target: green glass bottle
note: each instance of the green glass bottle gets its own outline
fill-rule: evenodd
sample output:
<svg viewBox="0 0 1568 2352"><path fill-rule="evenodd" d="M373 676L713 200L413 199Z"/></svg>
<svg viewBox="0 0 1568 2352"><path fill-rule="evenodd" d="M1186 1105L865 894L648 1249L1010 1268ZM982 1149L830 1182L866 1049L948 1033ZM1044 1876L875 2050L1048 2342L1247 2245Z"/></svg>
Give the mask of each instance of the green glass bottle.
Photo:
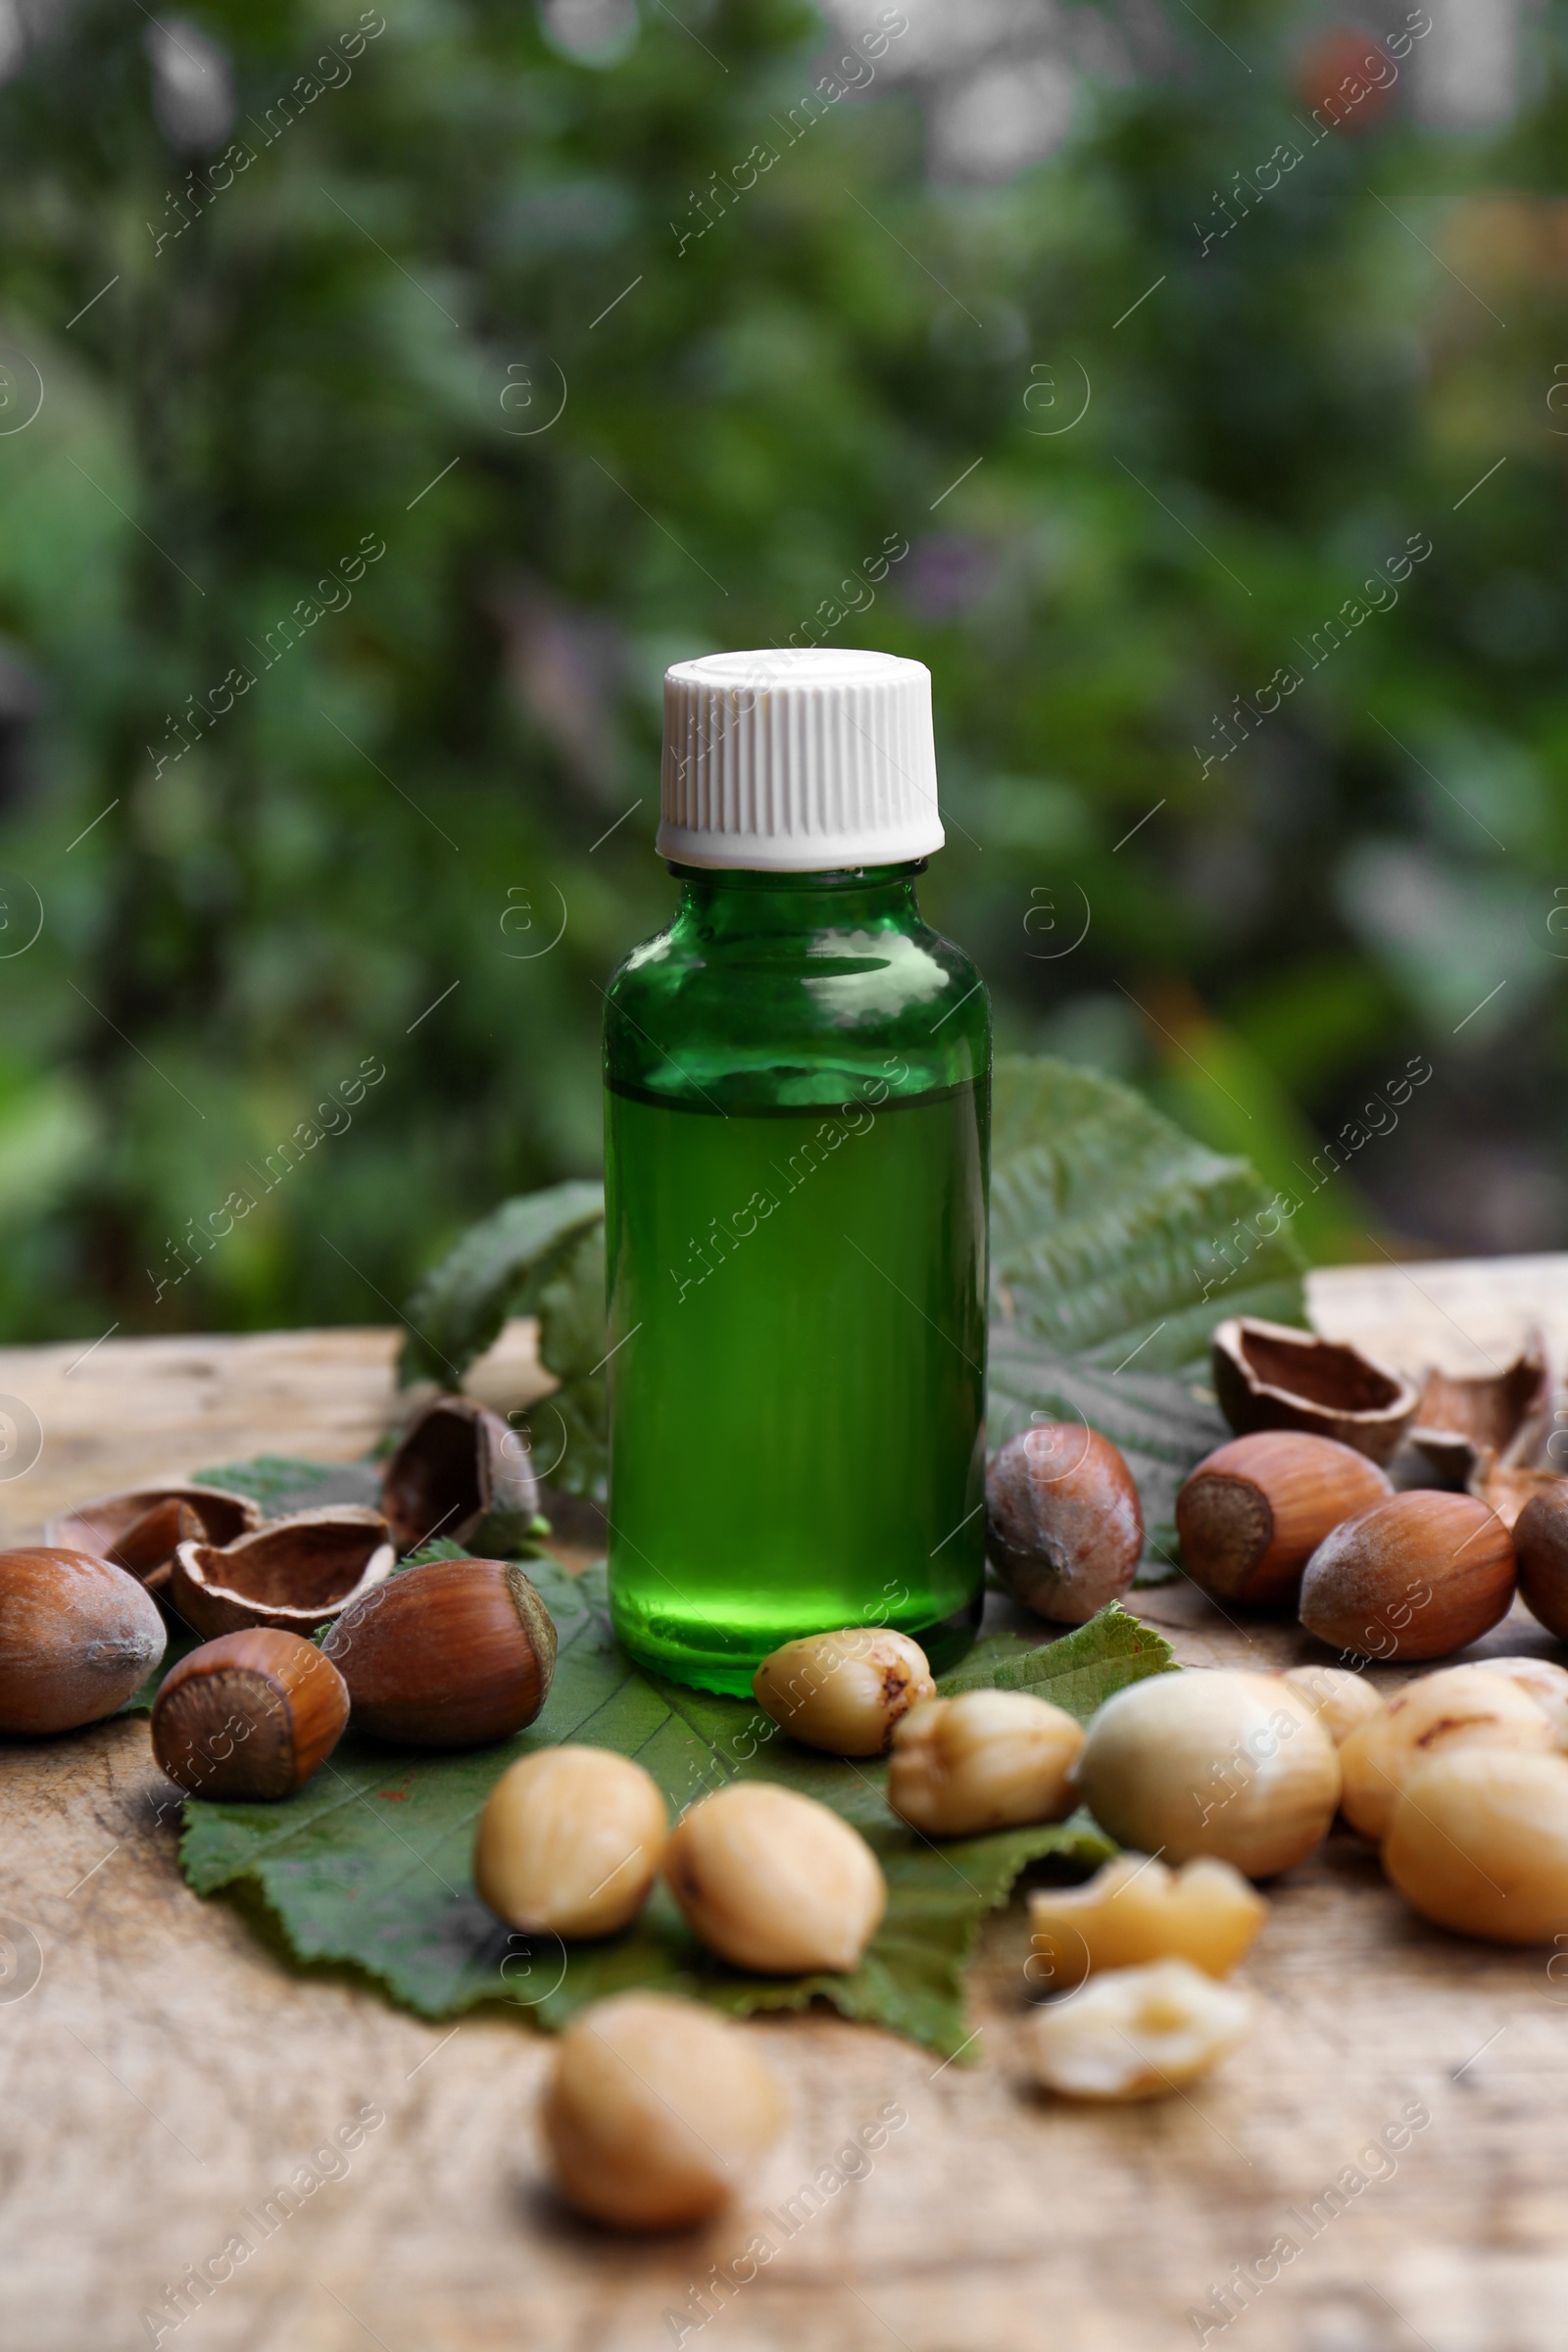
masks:
<svg viewBox="0 0 1568 2352"><path fill-rule="evenodd" d="M611 1409L610 1579L615 1632L638 1662L682 1682L745 1693L759 1660L785 1641L824 1628L881 1623L911 1634L944 1665L971 1640L982 1589L990 1026L985 986L968 958L920 920L914 882L940 839L925 669L882 655L713 656L668 673L662 837L682 896L673 923L625 958L608 991L605 1041Z"/></svg>

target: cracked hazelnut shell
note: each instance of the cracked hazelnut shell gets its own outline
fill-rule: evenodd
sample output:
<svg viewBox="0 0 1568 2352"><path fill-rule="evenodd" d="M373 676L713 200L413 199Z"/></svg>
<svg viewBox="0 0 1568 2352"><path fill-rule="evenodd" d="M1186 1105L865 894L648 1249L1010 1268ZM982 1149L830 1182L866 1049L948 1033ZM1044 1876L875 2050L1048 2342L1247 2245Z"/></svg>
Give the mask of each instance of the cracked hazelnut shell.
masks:
<svg viewBox="0 0 1568 2352"><path fill-rule="evenodd" d="M1388 1464L1413 1418L1419 1397L1415 1388L1348 1344L1326 1341L1307 1331L1250 1317L1236 1317L1218 1324L1211 1338L1211 1369L1216 1396L1227 1420L1239 1435L1262 1429L1297 1429L1348 1445L1381 1465Z"/></svg>
<svg viewBox="0 0 1568 2352"><path fill-rule="evenodd" d="M49 1522L44 1535L47 1544L84 1551L125 1569L157 1594L168 1590L174 1551L186 1540L223 1546L263 1524L260 1506L250 1497L228 1490L192 1483L170 1483L112 1494L78 1504Z"/></svg>
<svg viewBox="0 0 1568 2352"><path fill-rule="evenodd" d="M155 1757L167 1776L187 1792L216 1800L277 1800L293 1794L331 1753L349 1721L349 1694L341 1675L315 1645L295 1634L260 1628L221 1637L197 1648L176 1663L160 1688L152 1710L151 1735Z"/></svg>
<svg viewBox="0 0 1568 2352"><path fill-rule="evenodd" d="M166 1631L156 1603L131 1574L86 1552L40 1545L0 1552L0 1733L44 1736L72 1730L110 1715L128 1699L160 1662L166 1647Z"/></svg>
<svg viewBox="0 0 1568 2352"><path fill-rule="evenodd" d="M391 1574L396 1557L380 1513L358 1505L333 1505L293 1514L270 1522L223 1546L185 1543L173 1554L169 1590L170 1606L197 1633L209 1639L258 1626L305 1635L333 1618Z"/></svg>
<svg viewBox="0 0 1568 2352"><path fill-rule="evenodd" d="M401 1555L439 1538L463 1545L478 1540L504 1553L526 1538L539 1509L539 1490L526 1441L498 1415L469 1397L457 1395L440 1396L414 1418L383 1471L381 1506Z"/></svg>
<svg viewBox="0 0 1568 2352"><path fill-rule="evenodd" d="M356 1728L400 1744L457 1749L506 1739L535 1720L548 1692L556 1658L556 1629L540 1593L514 1561L441 1560L401 1572L359 1600L336 1620L321 1646L348 1684Z"/></svg>
<svg viewBox="0 0 1568 2352"><path fill-rule="evenodd" d="M1080 1423L1039 1423L1004 1443L992 1461L986 1479L987 1552L1000 1579L1014 1597L1044 1619L1080 1625L1128 1590L1142 1555L1144 1531L1140 1495L1123 1456L1110 1441Z"/></svg>

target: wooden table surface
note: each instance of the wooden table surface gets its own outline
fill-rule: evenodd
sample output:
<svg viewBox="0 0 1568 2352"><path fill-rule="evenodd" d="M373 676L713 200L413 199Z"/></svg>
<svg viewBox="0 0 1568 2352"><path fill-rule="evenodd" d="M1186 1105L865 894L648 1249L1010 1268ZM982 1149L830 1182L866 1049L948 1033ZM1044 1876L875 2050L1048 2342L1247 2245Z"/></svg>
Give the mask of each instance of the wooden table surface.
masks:
<svg viewBox="0 0 1568 2352"><path fill-rule="evenodd" d="M1362 1846L1343 1834L1274 1887L1274 1914L1246 1971L1263 2008L1255 2038L1192 2094L1123 2112L1077 2111L1035 2094L1022 2060L1027 1931L1017 1904L988 1923L971 1982L978 2064L945 2064L890 2035L819 2015L752 2025L790 2088L789 2129L740 2206L706 2231L651 2244L609 2240L574 2223L550 2198L531 2121L550 2047L522 2012L432 2028L338 1974L285 1970L236 1905L186 1890L144 1721L125 1719L58 1740L1 1745L0 2234L5 2260L0 2337L10 2352L122 2352L157 2342L214 2352L634 2352L683 2342L746 2352L1142 2351L1201 2340L1192 2313L1289 2230L1303 2249L1206 2341L1317 2352L1559 2352L1568 2319L1568 1963L1450 1939L1409 1916ZM336 1331L0 1351L0 1429L23 1427L0 1465L0 1536L16 1542L63 1502L152 1475L273 1449L346 1460L366 1450L394 1414L389 1332ZM1313 1278L1312 1313L1324 1329L1378 1334L1385 1353L1501 1355L1533 1316L1568 1337L1568 1258L1508 1267L1372 1269ZM1312 1645L1281 1626L1234 1629L1188 1586L1134 1595L1189 1663L1290 1663ZM816 2176L839 2183L747 2285L715 2294L710 2278ZM164 2297L241 2231L256 2249L181 2320ZM501 1402L538 1392L526 1330L514 1330L479 1380ZM867 2164L834 2161L888 2107L903 2118ZM1554 1652L1522 1612L1480 1646ZM266 2234L248 2220L292 2180L301 2202ZM324 2154L340 2125L365 2132L352 2153ZM1390 2125L1400 2152L1357 2159ZM22 1468L34 1422L42 1450Z"/></svg>

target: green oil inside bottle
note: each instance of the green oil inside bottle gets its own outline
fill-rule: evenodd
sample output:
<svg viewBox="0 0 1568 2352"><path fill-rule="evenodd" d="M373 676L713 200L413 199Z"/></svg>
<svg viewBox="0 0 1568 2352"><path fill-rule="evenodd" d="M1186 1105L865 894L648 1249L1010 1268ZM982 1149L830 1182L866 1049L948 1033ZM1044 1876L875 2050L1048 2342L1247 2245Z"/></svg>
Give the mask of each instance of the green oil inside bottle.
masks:
<svg viewBox="0 0 1568 2352"><path fill-rule="evenodd" d="M911 1633L940 1668L972 1640L982 1589L990 1021L984 986L970 959L922 921L913 892L921 863L835 872L770 873L674 868L682 904L669 927L626 957L608 990L605 1045L610 1346L610 1590L614 1630L638 1662L679 1681L743 1693L767 1652L799 1635L862 1623Z"/></svg>

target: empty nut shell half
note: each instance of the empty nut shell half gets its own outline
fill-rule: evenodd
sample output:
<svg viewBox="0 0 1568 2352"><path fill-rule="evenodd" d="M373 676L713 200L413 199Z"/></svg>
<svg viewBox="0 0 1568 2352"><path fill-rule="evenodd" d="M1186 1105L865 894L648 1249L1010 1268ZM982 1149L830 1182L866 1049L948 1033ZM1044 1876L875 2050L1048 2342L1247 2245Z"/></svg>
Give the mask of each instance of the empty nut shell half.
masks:
<svg viewBox="0 0 1568 2352"><path fill-rule="evenodd" d="M1200 1462L1181 1488L1175 1505L1184 1571L1200 1588L1217 1597L1265 1606L1294 1602L1306 1561L1325 1537L1346 1518L1392 1494L1387 1474L1361 1452L1337 1441L1290 1430L1269 1430L1235 1438Z"/></svg>
<svg viewBox="0 0 1568 2352"><path fill-rule="evenodd" d="M1350 1446L1379 1464L1388 1464L1414 1415L1419 1396L1415 1388L1348 1344L1329 1342L1303 1330L1241 1316L1221 1322L1211 1337L1211 1365L1216 1396L1229 1423L1240 1435L1262 1429L1298 1429Z"/></svg>
<svg viewBox="0 0 1568 2352"><path fill-rule="evenodd" d="M91 1553L126 1570L157 1593L168 1588L174 1551L182 1541L198 1541L222 1547L263 1523L260 1506L250 1497L228 1490L197 1484L169 1483L102 1496L80 1504L50 1521L44 1534L47 1544Z"/></svg>
<svg viewBox="0 0 1568 2352"><path fill-rule="evenodd" d="M156 1604L132 1575L96 1557L67 1548L38 1546L0 1552L0 1733L41 1736L68 1731L105 1717L124 1703L161 1661L166 1645L165 1624Z"/></svg>
<svg viewBox="0 0 1568 2352"><path fill-rule="evenodd" d="M526 1441L494 1412L464 1396L445 1396L417 1414L384 1467L381 1505L402 1555L439 1538L461 1544L476 1542L505 1554L523 1544L539 1509L539 1490Z"/></svg>
<svg viewBox="0 0 1568 2352"><path fill-rule="evenodd" d="M186 1542L175 1551L169 1588L170 1606L205 1639L259 1626L305 1635L330 1620L388 1577L396 1563L385 1522L378 1512L355 1504L322 1507L274 1520L221 1547Z"/></svg>
<svg viewBox="0 0 1568 2352"><path fill-rule="evenodd" d="M168 1777L187 1792L217 1800L274 1800L288 1797L309 1779L335 1747L349 1720L349 1695L342 1677L315 1645L296 1635L259 1628L220 1638L191 1651L173 1667L160 1688L152 1712L151 1735L155 1757Z"/></svg>
<svg viewBox="0 0 1568 2352"><path fill-rule="evenodd" d="M1423 1659L1448 1655L1475 1641L1507 1613L1515 1588L1515 1548L1508 1531L1491 1508L1473 1496L1416 1489L1393 1495L1348 1520L1323 1541L1305 1567L1300 1593L1300 1623L1317 1638L1350 1654L1383 1659Z"/></svg>
<svg viewBox="0 0 1568 2352"><path fill-rule="evenodd" d="M534 1721L547 1695L556 1661L556 1628L540 1593L514 1561L441 1560L401 1572L367 1594L338 1618L321 1645L348 1683L356 1727L385 1740L424 1747L463 1749L505 1739Z"/></svg>

